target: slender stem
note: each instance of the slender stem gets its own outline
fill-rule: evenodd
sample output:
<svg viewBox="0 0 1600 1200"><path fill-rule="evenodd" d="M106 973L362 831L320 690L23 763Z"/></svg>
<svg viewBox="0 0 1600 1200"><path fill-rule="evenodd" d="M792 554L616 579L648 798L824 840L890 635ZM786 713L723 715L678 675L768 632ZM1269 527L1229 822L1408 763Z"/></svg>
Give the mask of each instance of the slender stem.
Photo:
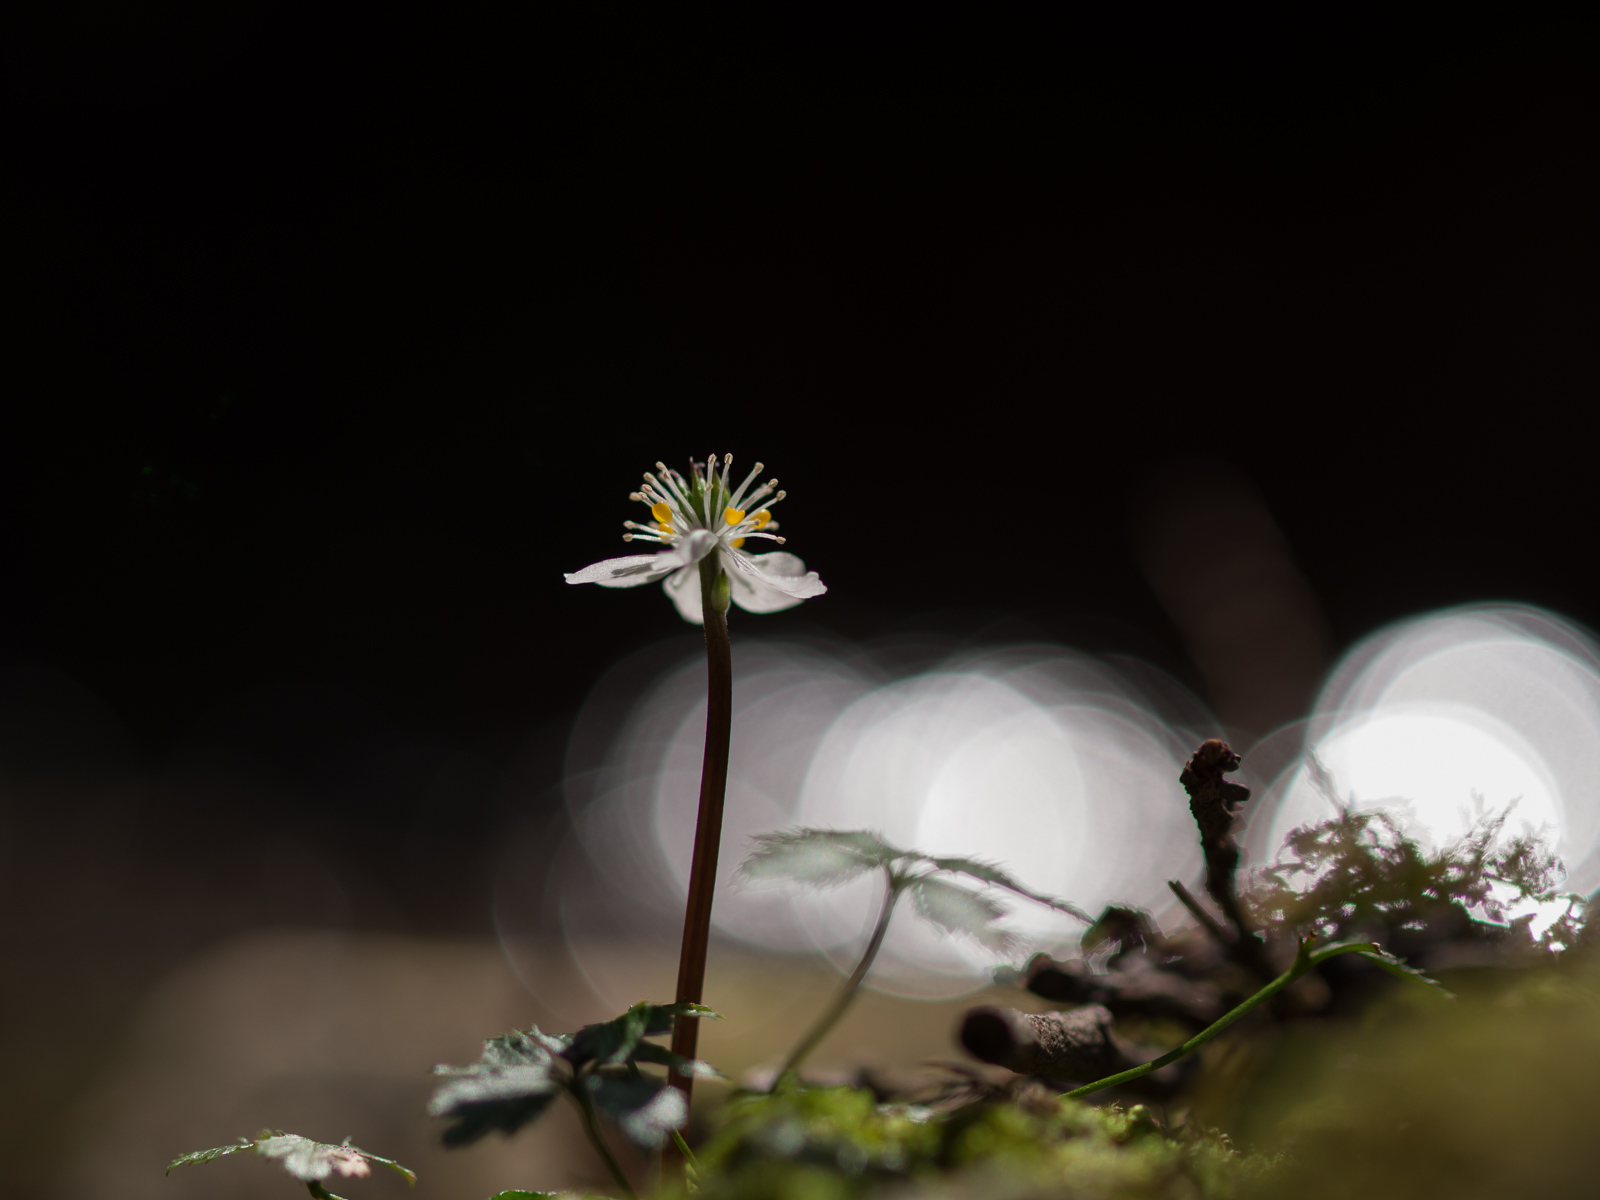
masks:
<svg viewBox="0 0 1600 1200"><path fill-rule="evenodd" d="M568 1085L568 1093L573 1099L580 1112L585 1133L595 1150L603 1160L627 1200L637 1200L637 1196L617 1160L601 1134L592 1102L583 1081L580 1077Z"/></svg>
<svg viewBox="0 0 1600 1200"><path fill-rule="evenodd" d="M330 1192L318 1181L310 1179L307 1183L308 1193L319 1200L343 1200L345 1199Z"/></svg>
<svg viewBox="0 0 1600 1200"><path fill-rule="evenodd" d="M1311 941L1301 943L1295 962L1289 969L1203 1031L1173 1050L1148 1063L1108 1077L1066 1093L1069 1098L1078 1098L1103 1089L1143 1077L1187 1055L1214 1038L1249 1012L1291 984L1312 967L1335 956L1353 952L1366 954L1381 950L1375 943L1360 943L1336 946L1314 953L1310 952Z"/></svg>
<svg viewBox="0 0 1600 1200"><path fill-rule="evenodd" d="M1212 916L1203 909L1199 903L1180 881L1170 880L1167 885L1189 912L1225 949L1232 949L1235 941Z"/></svg>
<svg viewBox="0 0 1600 1200"><path fill-rule="evenodd" d="M730 743L732 708L731 650L725 610L717 607L714 594L721 569L718 555L713 553L699 563L701 594L708 667L708 710L701 788L675 1000L701 1003L710 933L710 921L721 836ZM688 1059L697 1057L699 1018L680 1016L675 1019L671 1050ZM692 1094L692 1078L669 1072L670 1083L681 1091L687 1106Z"/></svg>
<svg viewBox="0 0 1600 1200"><path fill-rule="evenodd" d="M842 986L832 1003L817 1019L791 1051L778 1075L778 1079L798 1069L803 1061L831 1030L852 1003L884 940L902 885L890 868L885 866L886 883L885 891L878 919L861 958L854 970Z"/></svg>
<svg viewBox="0 0 1600 1200"><path fill-rule="evenodd" d="M698 1160L678 1130L674 1129L671 1133L671 1138L676 1148L690 1169L698 1171Z"/></svg>

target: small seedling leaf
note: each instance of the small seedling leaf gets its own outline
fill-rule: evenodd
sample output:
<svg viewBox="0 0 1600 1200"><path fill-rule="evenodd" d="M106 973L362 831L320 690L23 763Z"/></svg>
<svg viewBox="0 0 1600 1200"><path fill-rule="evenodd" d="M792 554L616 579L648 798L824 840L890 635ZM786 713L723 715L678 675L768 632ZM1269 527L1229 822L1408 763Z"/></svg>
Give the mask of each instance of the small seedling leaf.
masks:
<svg viewBox="0 0 1600 1200"><path fill-rule="evenodd" d="M840 885L905 855L869 831L843 831L805 828L756 835L753 839L753 848L739 868L742 878L754 882L784 879L824 888Z"/></svg>
<svg viewBox="0 0 1600 1200"><path fill-rule="evenodd" d="M348 1138L341 1144L321 1143L301 1136L274 1131L264 1131L254 1139L241 1138L237 1144L183 1155L168 1165L168 1172L178 1166L204 1162L243 1150L253 1149L261 1156L275 1160L293 1177L317 1189L321 1181L336 1173L343 1177L364 1177L370 1174L370 1163L376 1163L388 1167L405 1177L410 1185L415 1183L415 1173L391 1159L365 1151L351 1145Z"/></svg>
<svg viewBox="0 0 1600 1200"><path fill-rule="evenodd" d="M508 1135L541 1116L564 1084L554 1072L554 1059L548 1043L566 1043L533 1030L488 1040L479 1063L466 1067L437 1066L434 1073L447 1077L436 1089L428 1107L429 1115L454 1119L455 1123L443 1135L444 1144L453 1147L469 1144L496 1130Z"/></svg>
<svg viewBox="0 0 1600 1200"><path fill-rule="evenodd" d="M643 1037L656 1033L669 1032L672 1023L670 1017L662 1018L655 1013L656 1006L640 1002L620 1016L609 1021L588 1025L579 1030L562 1054L575 1068L592 1061L604 1064L621 1063L631 1057Z"/></svg>
<svg viewBox="0 0 1600 1200"><path fill-rule="evenodd" d="M254 1140L242 1138L239 1142L224 1146L183 1154L174 1159L166 1168L166 1173L169 1174L178 1167L203 1163L241 1151L254 1148Z"/></svg>
<svg viewBox="0 0 1600 1200"><path fill-rule="evenodd" d="M709 1063L684 1057L652 1043L642 1042L637 1047L633 1056L634 1062L649 1063L667 1066L670 1070L685 1077L725 1078L722 1073Z"/></svg>
<svg viewBox="0 0 1600 1200"><path fill-rule="evenodd" d="M576 1068L592 1062L608 1066L629 1061L644 1044L642 1038L661 1036L672 1031L675 1017L681 1015L720 1020L720 1015L703 1005L684 1001L663 1005L641 1002L620 1016L609 1021L586 1026L567 1039L567 1047L557 1052Z"/></svg>
<svg viewBox="0 0 1600 1200"><path fill-rule="evenodd" d="M939 869L947 872L966 875L984 882L1007 889L1032 901L1090 923L1091 919L1082 909L1068 901L1032 890L998 866L976 859L961 857L930 857L924 859Z"/></svg>
<svg viewBox="0 0 1600 1200"><path fill-rule="evenodd" d="M1360 951L1358 956L1373 962L1388 973L1423 984L1435 990L1446 998L1455 999L1455 995L1436 980L1406 963L1401 959L1385 951Z"/></svg>
<svg viewBox="0 0 1600 1200"><path fill-rule="evenodd" d="M628 1139L642 1148L658 1148L665 1142L670 1131L681 1127L687 1121L687 1109L681 1092L663 1082L641 1076L634 1078L592 1077L585 1081L597 1109L617 1125Z"/></svg>
<svg viewBox="0 0 1600 1200"><path fill-rule="evenodd" d="M1008 911L991 898L938 878L923 877L911 886L912 899L917 912L932 923L950 932L970 936L992 949L1003 951L1010 948L1014 938L993 924Z"/></svg>
<svg viewBox="0 0 1600 1200"><path fill-rule="evenodd" d="M352 1178L364 1177L370 1174L370 1165L362 1152L346 1143L338 1145L321 1143L294 1134L282 1134L263 1139L255 1144L257 1152L264 1157L276 1160L291 1176L302 1181L321 1181L336 1173L341 1177Z"/></svg>

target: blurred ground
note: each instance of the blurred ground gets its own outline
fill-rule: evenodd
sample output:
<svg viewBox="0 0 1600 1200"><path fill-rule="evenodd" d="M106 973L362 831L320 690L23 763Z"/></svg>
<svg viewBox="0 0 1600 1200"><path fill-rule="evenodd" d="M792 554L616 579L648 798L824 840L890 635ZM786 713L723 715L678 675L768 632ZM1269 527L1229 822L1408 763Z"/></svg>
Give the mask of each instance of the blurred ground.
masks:
<svg viewBox="0 0 1600 1200"><path fill-rule="evenodd" d="M15 1194L101 1197L283 1196L285 1183L276 1170L253 1160L233 1159L161 1177L160 1167L178 1152L225 1143L267 1124L326 1140L352 1136L356 1144L396 1158L419 1172L417 1197L473 1197L509 1186L556 1188L607 1184L571 1113L563 1107L527 1133L447 1153L437 1142L438 1126L423 1115L432 1064L474 1060L483 1036L535 1023L559 1029L513 978L497 945L471 941L281 930L247 936L207 951L160 980L106 1041L81 1089L52 1106L57 1128L40 1131L73 1147L65 1164L36 1157L14 1179ZM729 1019L704 1026L701 1053L735 1078L775 1059L786 1047L786 1027L773 1023L775 1013L792 1021L818 1011L838 977L811 964L723 954L712 961L706 999ZM818 1074L864 1066L904 1077L929 1057L956 1057L948 1034L966 1000L923 1005L868 994L814 1057ZM606 971L636 977L640 997L668 997L676 964L671 947L650 961L627 949ZM398 1180L364 1184L362 1194L400 1193ZM566 970L563 947L548 947L552 977ZM701 1084L696 1108L714 1100L720 1088ZM643 1179L649 1166L630 1160Z"/></svg>

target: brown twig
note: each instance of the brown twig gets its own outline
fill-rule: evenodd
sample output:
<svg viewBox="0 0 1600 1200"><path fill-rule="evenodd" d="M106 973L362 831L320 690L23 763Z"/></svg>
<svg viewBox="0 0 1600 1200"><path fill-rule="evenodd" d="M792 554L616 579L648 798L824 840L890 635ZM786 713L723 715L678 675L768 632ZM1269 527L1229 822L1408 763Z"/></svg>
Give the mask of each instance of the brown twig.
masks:
<svg viewBox="0 0 1600 1200"><path fill-rule="evenodd" d="M1200 925L1204 928L1224 947L1232 951L1236 939L1206 911L1180 881L1170 880L1167 885Z"/></svg>
<svg viewBox="0 0 1600 1200"><path fill-rule="evenodd" d="M1237 933L1229 948L1237 962L1264 980L1275 976L1263 947L1246 918L1237 897L1235 879L1242 853L1231 835L1237 806L1249 799L1249 789L1222 777L1238 768L1242 759L1225 741L1213 738L1202 743L1178 777L1189 797L1189 806L1197 825L1206 866L1206 889Z"/></svg>

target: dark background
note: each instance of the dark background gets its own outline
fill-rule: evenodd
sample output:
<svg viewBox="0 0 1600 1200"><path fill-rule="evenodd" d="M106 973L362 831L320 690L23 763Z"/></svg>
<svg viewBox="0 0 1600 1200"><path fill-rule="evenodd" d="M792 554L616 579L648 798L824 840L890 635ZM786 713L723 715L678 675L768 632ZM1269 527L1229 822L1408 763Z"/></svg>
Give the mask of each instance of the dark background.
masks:
<svg viewBox="0 0 1600 1200"><path fill-rule="evenodd" d="M718 450L765 461L790 490L784 532L833 590L790 614L735 621L735 635L875 637L921 627L964 640L1042 637L1148 657L1205 693L1208 681L1136 557L1130 524L1152 487L1180 498L1219 475L1255 490L1309 588L1333 652L1394 618L1468 600L1526 600L1596 625L1592 482L1597 257L1596 72L1589 29L1521 6L1431 17L1348 3L1174 12L1152 6L768 6L644 15L587 4L519 18L474 9L37 0L11 15L2 46L4 367L0 451L0 899L4 908L5 1163L37 1160L143 990L188 956L242 930L280 924L482 934L499 840L551 807L567 720L609 663L685 628L660 595L566 588L560 574L612 554L641 470ZM1197 562L1233 535L1226 526L1196 537Z"/></svg>
<svg viewBox="0 0 1600 1200"><path fill-rule="evenodd" d="M921 624L960 637L1045 636L1144 655L1204 689L1130 547L1129 515L1153 479L1182 487L1228 465L1258 490L1321 605L1335 648L1407 613L1478 599L1520 599L1600 622L1591 580L1597 177L1594 58L1587 28L1528 11L1399 18L1382 5L1218 10L787 6L646 16L583 5L515 20L481 11L75 2L28 7L5 42L5 417L0 439L0 654L7 666L5 756L13 870L46 843L82 856L103 835L128 896L235 854L252 829L287 827L328 848L380 899L348 920L483 929L482 844L554 780L564 724L604 666L684 627L660 596L565 588L559 574L613 553L640 470L716 450L765 461L790 491L784 532L833 591L796 611L735 628L867 638ZM101 769L139 784L89 801L40 799L39 782Z"/></svg>

